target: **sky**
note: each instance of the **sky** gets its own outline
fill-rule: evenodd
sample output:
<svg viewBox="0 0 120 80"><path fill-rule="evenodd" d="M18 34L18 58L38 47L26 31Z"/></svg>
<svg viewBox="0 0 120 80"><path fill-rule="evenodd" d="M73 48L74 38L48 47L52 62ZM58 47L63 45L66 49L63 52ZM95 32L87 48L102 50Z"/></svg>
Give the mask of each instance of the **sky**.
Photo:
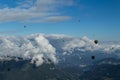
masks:
<svg viewBox="0 0 120 80"><path fill-rule="evenodd" d="M103 40L111 41L113 40L120 41L120 0L0 0L0 35L25 35L37 33L54 34L63 34L78 37L88 36L89 38ZM27 27L25 28L24 29L24 24Z"/></svg>

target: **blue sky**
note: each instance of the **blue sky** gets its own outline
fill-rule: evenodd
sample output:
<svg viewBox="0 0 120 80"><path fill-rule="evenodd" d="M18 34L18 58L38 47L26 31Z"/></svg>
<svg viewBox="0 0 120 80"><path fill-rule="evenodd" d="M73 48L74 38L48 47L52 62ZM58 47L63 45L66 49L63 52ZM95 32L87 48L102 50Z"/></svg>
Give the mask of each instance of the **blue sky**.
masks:
<svg viewBox="0 0 120 80"><path fill-rule="evenodd" d="M23 35L36 33L55 34L64 34L78 37L87 36L93 39L108 40L108 41L115 40L120 40L120 0L65 0L39 0L0 0L0 35ZM24 25L28 26L26 27L28 28L24 28ZM80 22L77 21L80 20Z"/></svg>

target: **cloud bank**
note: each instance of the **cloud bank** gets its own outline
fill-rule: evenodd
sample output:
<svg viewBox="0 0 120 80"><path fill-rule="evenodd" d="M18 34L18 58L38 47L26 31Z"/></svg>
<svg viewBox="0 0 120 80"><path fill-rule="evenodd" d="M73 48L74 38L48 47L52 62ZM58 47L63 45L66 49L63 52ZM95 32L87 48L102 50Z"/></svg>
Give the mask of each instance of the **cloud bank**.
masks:
<svg viewBox="0 0 120 80"><path fill-rule="evenodd" d="M56 51L55 49L44 36L45 35L39 34L38 35L34 35L23 37L0 37L0 55L1 57L5 56L16 57L22 57L24 59L31 59L31 63L35 63L38 66L42 64L43 64L44 61L49 59L50 60L54 63L58 62L57 61L56 56L55 58ZM44 59L46 60L43 60Z"/></svg>
<svg viewBox="0 0 120 80"><path fill-rule="evenodd" d="M93 52L97 51L107 53L117 53L116 51L120 52L120 44L116 43L118 44L112 43L113 44L106 43L108 44L103 43L95 44L94 41L86 37L81 38L77 38L69 36L63 35L53 34L49 35L41 34L31 34L33 35L23 36L0 36L0 58L1 60L5 59L9 59L11 57L20 57L24 59L29 59L32 61L30 62L37 65L35 66L39 66L43 64L43 63L47 63L51 62L54 63L58 63L59 60L58 59L57 54L61 54L59 53L68 54L74 54L75 49L76 50L80 52L84 52L89 51ZM119 55L118 53L117 55ZM60 50L60 53L59 52Z"/></svg>
<svg viewBox="0 0 120 80"><path fill-rule="evenodd" d="M73 0L66 0L68 1L62 0L25 0L21 2L19 1L14 1L16 2L11 4L16 4L16 6L15 7L11 7L6 4L7 6L4 7L0 9L0 13L1 19L0 17L0 22L9 22L13 21L28 22L56 22L63 21L71 19L71 17L69 16L63 15L61 9L66 6L73 6L75 4Z"/></svg>

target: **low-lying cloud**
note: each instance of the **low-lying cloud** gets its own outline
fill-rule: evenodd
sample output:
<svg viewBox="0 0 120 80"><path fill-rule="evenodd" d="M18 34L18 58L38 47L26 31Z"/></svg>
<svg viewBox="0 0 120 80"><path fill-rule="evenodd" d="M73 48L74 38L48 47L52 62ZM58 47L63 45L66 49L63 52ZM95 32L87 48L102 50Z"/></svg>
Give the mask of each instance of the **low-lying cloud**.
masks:
<svg viewBox="0 0 120 80"><path fill-rule="evenodd" d="M31 34L33 35L23 36L0 36L0 59L3 59L11 57L20 57L24 59L30 59L33 64L35 63L37 67L43 64L44 63L50 63L48 62L57 63L59 61L57 55L57 54L61 54L59 52L61 49L61 53L65 53L66 51L66 54L74 53L74 50L86 52L84 51L101 51L105 53L112 53L119 50L120 52L120 44L109 44L109 43L105 45L104 43L100 43L96 44L95 45L94 40L92 40L86 37L80 38L76 38L64 35L60 35L54 34L50 35L40 34Z"/></svg>
<svg viewBox="0 0 120 80"><path fill-rule="evenodd" d="M22 57L24 59L33 59L31 60L32 64L34 61L37 66L42 64L44 61L43 59L45 58L46 60L50 59L53 63L56 63L57 61L56 56L55 58L56 51L55 49L44 36L45 35L40 34L38 35L34 35L23 37L0 37L0 56L5 56Z"/></svg>

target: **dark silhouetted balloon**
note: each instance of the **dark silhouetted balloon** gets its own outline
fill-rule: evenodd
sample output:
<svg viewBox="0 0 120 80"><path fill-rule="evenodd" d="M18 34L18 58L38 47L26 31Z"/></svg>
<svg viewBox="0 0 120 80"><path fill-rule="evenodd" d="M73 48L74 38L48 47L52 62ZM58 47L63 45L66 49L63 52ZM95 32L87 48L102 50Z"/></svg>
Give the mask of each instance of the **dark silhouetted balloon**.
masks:
<svg viewBox="0 0 120 80"><path fill-rule="evenodd" d="M80 22L80 20L77 21Z"/></svg>
<svg viewBox="0 0 120 80"><path fill-rule="evenodd" d="M114 49L112 46L112 51Z"/></svg>
<svg viewBox="0 0 120 80"><path fill-rule="evenodd" d="M10 71L10 68L7 68L7 71Z"/></svg>
<svg viewBox="0 0 120 80"><path fill-rule="evenodd" d="M94 40L94 43L97 44L98 44L99 41L98 40Z"/></svg>
<svg viewBox="0 0 120 80"><path fill-rule="evenodd" d="M24 27L25 28L26 28L25 24Z"/></svg>
<svg viewBox="0 0 120 80"><path fill-rule="evenodd" d="M94 60L95 58L95 56L91 56L91 59Z"/></svg>

